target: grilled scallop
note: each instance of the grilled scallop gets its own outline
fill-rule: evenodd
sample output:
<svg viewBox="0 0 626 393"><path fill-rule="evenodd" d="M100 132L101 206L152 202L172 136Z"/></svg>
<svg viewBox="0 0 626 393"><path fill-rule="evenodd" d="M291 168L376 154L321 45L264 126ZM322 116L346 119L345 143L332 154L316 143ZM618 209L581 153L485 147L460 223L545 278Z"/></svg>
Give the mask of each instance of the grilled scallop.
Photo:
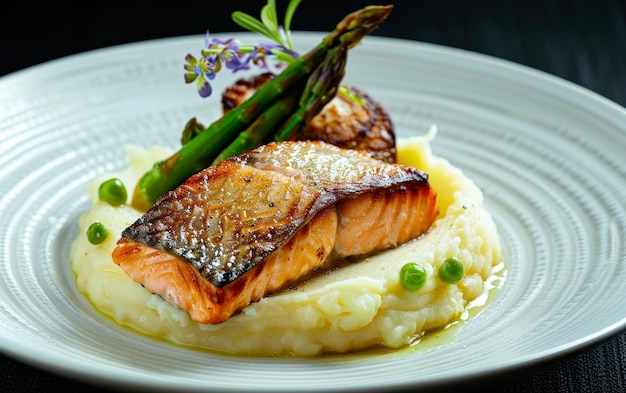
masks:
<svg viewBox="0 0 626 393"><path fill-rule="evenodd" d="M371 98L364 90L349 86L344 86L341 90L322 110L319 114L312 119L302 135L297 139L306 140L320 140L343 148L365 151L374 158L391 163L396 161L395 135L390 117L386 109L379 103ZM235 108L252 96L258 88L273 78L273 73L263 73L247 79L239 79L222 93L222 105L224 114Z"/></svg>

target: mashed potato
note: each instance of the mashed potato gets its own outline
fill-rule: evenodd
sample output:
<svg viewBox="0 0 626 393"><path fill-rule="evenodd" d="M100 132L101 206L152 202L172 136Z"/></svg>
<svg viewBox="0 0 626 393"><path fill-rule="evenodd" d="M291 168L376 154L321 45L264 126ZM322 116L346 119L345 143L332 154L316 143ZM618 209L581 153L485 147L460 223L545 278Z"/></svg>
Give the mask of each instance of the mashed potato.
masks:
<svg viewBox="0 0 626 393"><path fill-rule="evenodd" d="M108 174L94 179L89 188L93 206L80 219L80 234L72 245L71 260L78 287L100 311L123 325L152 336L161 337L176 343L231 353L272 355L289 354L309 356L327 352L344 352L378 345L391 348L407 346L424 332L445 326L460 317L470 303L484 293L486 283L499 263L501 250L497 230L489 213L484 209L482 193L474 183L447 161L432 154L429 143L434 136L434 131L425 136L398 141L398 156L401 163L417 167L428 173L431 185L437 190L440 207L439 218L425 236L392 250L384 252L310 279L295 288L266 298L245 308L241 313L218 325L205 325L193 322L187 314L131 280L111 259L111 254L122 231L142 214L127 205L115 207L98 200L97 191L100 184L111 177L119 177L131 191L139 177L149 169L155 160L168 156L172 152L162 148L145 149L128 146L129 166L119 173ZM399 271L406 262L417 262L426 268L428 279L424 288L414 292L406 290L399 282ZM465 273L463 280L453 285L444 283L438 278L437 269L447 257L455 257L463 262ZM88 242L85 233L90 224L96 221L102 222L110 232L105 242L95 246Z"/></svg>

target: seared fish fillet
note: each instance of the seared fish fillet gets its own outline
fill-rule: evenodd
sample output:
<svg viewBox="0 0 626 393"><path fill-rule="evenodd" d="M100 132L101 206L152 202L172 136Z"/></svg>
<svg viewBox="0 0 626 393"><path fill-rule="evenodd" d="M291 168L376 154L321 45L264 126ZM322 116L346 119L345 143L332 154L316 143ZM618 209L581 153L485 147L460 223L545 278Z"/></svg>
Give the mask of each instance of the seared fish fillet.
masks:
<svg viewBox="0 0 626 393"><path fill-rule="evenodd" d="M436 193L428 184L427 175L417 169L382 162L355 150L347 150L322 142L289 141L268 144L208 168L193 176L175 190L165 194L137 221L124 230L112 258L131 278L175 305L189 312L192 319L202 323L220 323L250 304L273 292L284 288L336 258L367 254L394 246L420 236L431 226L437 216Z"/></svg>
<svg viewBox="0 0 626 393"><path fill-rule="evenodd" d="M303 133L293 138L300 140L320 140L344 148L364 151L377 159L392 163L396 161L395 135L392 122L386 109L378 102L374 100L363 90L349 86L343 86L347 94L339 93L312 119ZM269 81L275 76L271 73L263 73L247 79L240 79L225 89L222 95L222 102L223 114L235 108L252 96L258 88Z"/></svg>

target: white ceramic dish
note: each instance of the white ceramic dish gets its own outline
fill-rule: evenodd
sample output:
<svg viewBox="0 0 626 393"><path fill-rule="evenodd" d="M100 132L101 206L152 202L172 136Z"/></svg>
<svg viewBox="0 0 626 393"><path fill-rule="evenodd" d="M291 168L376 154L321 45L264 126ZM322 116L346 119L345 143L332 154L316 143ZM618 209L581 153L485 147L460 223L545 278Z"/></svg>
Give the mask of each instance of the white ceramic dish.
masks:
<svg viewBox="0 0 626 393"><path fill-rule="evenodd" d="M117 326L96 312L76 289L68 260L70 243L77 234L77 218L89 206L85 187L94 175L125 166L124 143L177 145L180 129L191 116L208 121L217 117L219 98L200 100L191 86L183 84L182 65L186 53L198 54L204 39L196 36L139 43L89 52L38 66L0 78L0 351L40 368L94 384L130 389L210 391L361 391L407 387L432 387L501 373L566 354L623 331L626 327L626 169L626 110L574 84L515 64L459 50L413 42L371 37L351 51L345 82L363 87L390 110L400 137L423 133L434 123L440 129L432 149L463 169L484 191L487 205L501 231L508 278L494 302L475 318L460 326L449 339L427 349L303 359L231 357L188 349L147 338ZM297 33L297 47L305 52L319 41L319 34ZM214 88L219 89L235 77L221 75ZM239 35L243 40L258 41L258 36Z"/></svg>

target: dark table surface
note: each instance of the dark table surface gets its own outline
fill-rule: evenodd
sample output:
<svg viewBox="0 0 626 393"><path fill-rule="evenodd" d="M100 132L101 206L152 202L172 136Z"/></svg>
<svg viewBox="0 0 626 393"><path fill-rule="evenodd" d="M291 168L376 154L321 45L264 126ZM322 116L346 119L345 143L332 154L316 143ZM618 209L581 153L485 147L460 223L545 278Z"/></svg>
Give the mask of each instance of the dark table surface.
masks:
<svg viewBox="0 0 626 393"><path fill-rule="evenodd" d="M604 0L592 1L458 1L430 2L401 0L393 2L396 7L389 19L376 31L375 35L409 39L465 49L505 59L547 72L587 88L621 105L626 107L626 2ZM157 38L204 33L208 28L213 32L227 32L240 30L230 19L231 6L257 16L263 1L240 0L236 2L198 2L159 4L138 2L117 7L103 2L71 6L50 2L43 3L19 2L0 14L0 77L21 69L57 58L102 47ZM504 392L626 392L626 334L620 334L603 342L591 344L589 348L512 373L457 386L453 390ZM44 371L0 354L0 391L75 391L98 392L106 390ZM371 3L367 1L336 1L330 8L325 1L303 0L292 24L294 30L329 31L345 14ZM287 2L279 0L279 15Z"/></svg>

